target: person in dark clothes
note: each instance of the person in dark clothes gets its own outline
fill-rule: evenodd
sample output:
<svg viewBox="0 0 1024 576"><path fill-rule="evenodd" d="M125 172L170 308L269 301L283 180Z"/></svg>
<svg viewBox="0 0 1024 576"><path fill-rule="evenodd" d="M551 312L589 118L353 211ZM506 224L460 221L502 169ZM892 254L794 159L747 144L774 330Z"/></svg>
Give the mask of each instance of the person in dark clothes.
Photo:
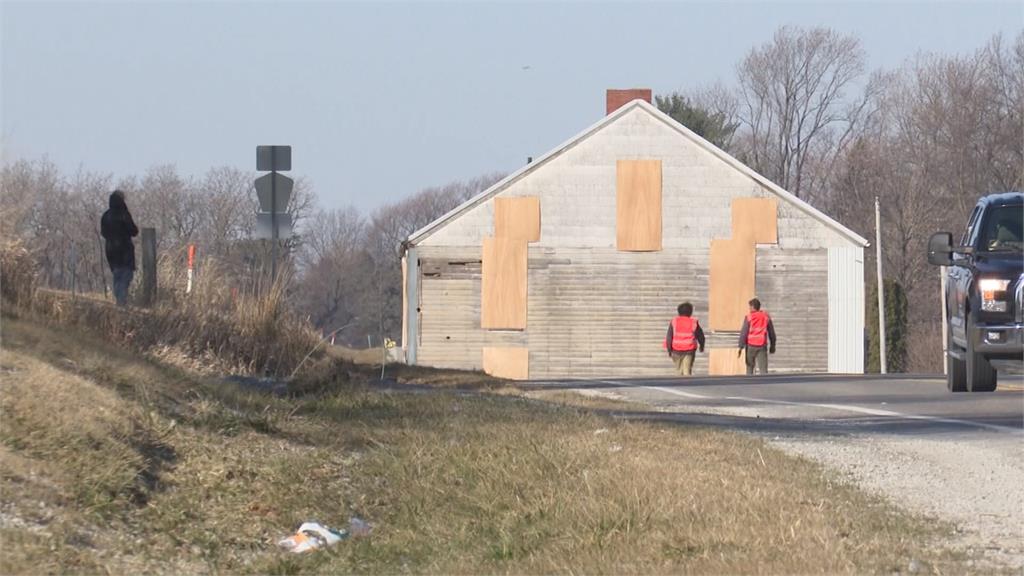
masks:
<svg viewBox="0 0 1024 576"><path fill-rule="evenodd" d="M109 209L102 214L101 221L101 234L105 241L105 251L107 259L113 278L113 291L116 302L120 306L127 306L128 290L136 270L134 246L132 238L137 236L139 232L128 209L123 192L116 189L109 197Z"/></svg>
<svg viewBox="0 0 1024 576"><path fill-rule="evenodd" d="M696 351L704 352L705 337L697 319L692 317L693 307L691 303L685 302L678 306L677 311L678 315L669 323L665 344L669 354L673 360L680 375L687 376L691 375Z"/></svg>
<svg viewBox="0 0 1024 576"><path fill-rule="evenodd" d="M739 338L739 351L746 350L746 375L754 375L755 361L759 372L761 375L767 374L768 354L774 354L776 347L776 336L772 320L766 311L761 310L761 303L756 297L749 301L750 312L744 320Z"/></svg>

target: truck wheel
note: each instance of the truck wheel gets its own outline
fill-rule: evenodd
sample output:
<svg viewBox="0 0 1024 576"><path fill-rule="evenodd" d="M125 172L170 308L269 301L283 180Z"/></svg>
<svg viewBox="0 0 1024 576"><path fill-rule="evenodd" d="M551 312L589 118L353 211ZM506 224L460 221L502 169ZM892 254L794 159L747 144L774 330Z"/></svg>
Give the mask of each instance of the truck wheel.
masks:
<svg viewBox="0 0 1024 576"><path fill-rule="evenodd" d="M965 361L957 358L953 355L949 353L955 345L950 334L947 338L947 358L948 362L947 373L947 387L950 392L967 392L966 372Z"/></svg>
<svg viewBox="0 0 1024 576"><path fill-rule="evenodd" d="M971 392L990 392L995 390L997 386L997 374L988 359L981 354L974 351L974 343L972 338L974 323L969 315L967 321L967 349L965 355L965 370L967 378L967 389Z"/></svg>

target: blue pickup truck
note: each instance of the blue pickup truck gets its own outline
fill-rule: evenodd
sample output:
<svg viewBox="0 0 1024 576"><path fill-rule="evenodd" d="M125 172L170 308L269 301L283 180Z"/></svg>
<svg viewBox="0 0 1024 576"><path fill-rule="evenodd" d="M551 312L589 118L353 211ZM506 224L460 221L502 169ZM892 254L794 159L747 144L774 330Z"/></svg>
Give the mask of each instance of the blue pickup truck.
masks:
<svg viewBox="0 0 1024 576"><path fill-rule="evenodd" d="M949 324L947 347L948 364L947 385L951 392L982 392L996 390L997 374L1005 370L1018 372L1024 361L1024 229L1024 192L1011 192L985 196L979 200L958 243L954 246L952 233L943 232L932 235L928 244L928 261L932 264L947 267L946 299L945 313Z"/></svg>

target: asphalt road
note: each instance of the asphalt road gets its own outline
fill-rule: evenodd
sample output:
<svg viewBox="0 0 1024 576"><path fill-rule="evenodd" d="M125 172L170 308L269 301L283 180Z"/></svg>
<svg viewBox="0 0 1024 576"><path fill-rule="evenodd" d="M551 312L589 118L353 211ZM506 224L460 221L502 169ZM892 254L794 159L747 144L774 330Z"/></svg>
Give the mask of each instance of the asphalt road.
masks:
<svg viewBox="0 0 1024 576"><path fill-rule="evenodd" d="M1024 387L1020 376L1002 377L998 391L990 393L949 393L942 377L893 375L853 376L821 375L769 375L765 376L586 380L531 382L525 388L577 390L597 396L606 396L650 406L649 418L672 411L676 420L760 430L806 430L903 433L923 433L980 430L1015 433L1024 432Z"/></svg>

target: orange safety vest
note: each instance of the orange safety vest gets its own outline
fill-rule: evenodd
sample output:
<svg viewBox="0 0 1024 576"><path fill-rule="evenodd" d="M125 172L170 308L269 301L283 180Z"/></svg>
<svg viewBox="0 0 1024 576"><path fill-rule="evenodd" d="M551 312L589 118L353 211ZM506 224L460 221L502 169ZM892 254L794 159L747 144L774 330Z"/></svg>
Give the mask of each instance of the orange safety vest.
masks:
<svg viewBox="0 0 1024 576"><path fill-rule="evenodd" d="M747 344L750 346L760 347L765 345L767 340L767 332L770 319L769 315L764 310L752 311L748 316L748 327Z"/></svg>
<svg viewBox="0 0 1024 576"><path fill-rule="evenodd" d="M671 345L673 351L687 352L696 350L698 346L695 337L695 332L699 324L697 319L693 317L677 316L672 320L673 332L673 339Z"/></svg>

